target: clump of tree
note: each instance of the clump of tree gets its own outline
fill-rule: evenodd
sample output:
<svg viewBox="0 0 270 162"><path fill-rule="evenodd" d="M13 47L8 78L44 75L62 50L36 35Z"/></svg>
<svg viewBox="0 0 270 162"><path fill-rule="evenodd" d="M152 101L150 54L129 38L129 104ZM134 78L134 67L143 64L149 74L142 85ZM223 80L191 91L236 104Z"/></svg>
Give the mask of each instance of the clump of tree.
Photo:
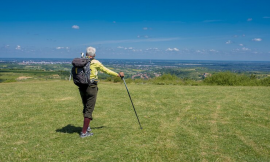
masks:
<svg viewBox="0 0 270 162"><path fill-rule="evenodd" d="M163 85L198 85L199 83L200 82L190 79L186 78L182 79L173 74L164 74L160 76L155 78L147 79L140 79L142 78L137 79L125 78L126 83L144 84L148 84ZM105 80L107 81L116 83L117 82L121 82L121 79L118 77L109 77Z"/></svg>
<svg viewBox="0 0 270 162"><path fill-rule="evenodd" d="M151 83L159 85L166 85L171 84L176 85L180 83L181 82L183 81L175 75L173 74L174 75L168 74L164 74L160 76L152 79L150 81Z"/></svg>
<svg viewBox="0 0 270 162"><path fill-rule="evenodd" d="M173 74L174 75L168 74L164 74L159 77L154 78L149 80L150 83L160 85L190 85L195 86L200 84L200 82L193 79L187 78L180 78Z"/></svg>
<svg viewBox="0 0 270 162"><path fill-rule="evenodd" d="M270 86L270 77L265 78L261 79L258 79L256 75L252 74L251 75L234 73L230 72L217 72L219 73L215 73L211 76L207 77L202 81L188 78L180 78L173 74L164 74L158 77L149 79L137 79L125 78L126 82L126 83L145 84L166 85L189 85L193 86L206 85L212 85L233 86ZM107 81L116 83L118 82L122 82L122 80L118 77L109 77L105 80Z"/></svg>
<svg viewBox="0 0 270 162"><path fill-rule="evenodd" d="M235 86L270 86L270 77L265 78L263 79L259 79L253 74L249 75L232 73L233 72L218 72L220 73L216 73L209 77L205 78L203 82L208 85L216 85Z"/></svg>
<svg viewBox="0 0 270 162"><path fill-rule="evenodd" d="M107 81L117 83L118 82L122 82L121 78L119 77L110 77L112 76L108 77L104 80Z"/></svg>

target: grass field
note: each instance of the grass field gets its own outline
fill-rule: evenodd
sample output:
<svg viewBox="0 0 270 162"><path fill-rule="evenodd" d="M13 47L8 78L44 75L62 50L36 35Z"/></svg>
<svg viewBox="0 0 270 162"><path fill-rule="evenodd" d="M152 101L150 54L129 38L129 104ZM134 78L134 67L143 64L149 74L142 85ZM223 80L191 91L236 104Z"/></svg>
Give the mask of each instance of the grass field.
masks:
<svg viewBox="0 0 270 162"><path fill-rule="evenodd" d="M53 80L58 80L63 79L68 80L69 78L69 72L59 71L52 71L34 70L24 70L20 69L18 70L0 70L0 83L19 82L32 81Z"/></svg>
<svg viewBox="0 0 270 162"><path fill-rule="evenodd" d="M82 106L78 90L72 82L64 81L41 81L37 82L0 83L0 161L112 161L261 161L270 161L270 87L208 86L141 85L127 84L143 128L140 130L124 84L119 84L100 82L98 98L94 114L94 120L90 123L94 136L81 139L79 135L83 125Z"/></svg>

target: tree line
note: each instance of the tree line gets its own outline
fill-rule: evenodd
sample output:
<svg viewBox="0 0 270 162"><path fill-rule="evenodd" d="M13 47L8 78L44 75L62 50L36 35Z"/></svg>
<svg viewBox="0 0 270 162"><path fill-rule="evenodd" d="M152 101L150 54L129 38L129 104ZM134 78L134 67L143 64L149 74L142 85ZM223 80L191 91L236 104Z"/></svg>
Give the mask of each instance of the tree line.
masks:
<svg viewBox="0 0 270 162"><path fill-rule="evenodd" d="M270 86L270 78L269 76L265 78L259 79L256 75L252 74L251 75L234 73L230 72L217 72L207 77L203 79L205 80L196 80L188 78L181 78L173 74L164 74L159 77L154 78L146 80L144 79L135 79L127 78L126 81L128 83L145 84L166 85L190 85L194 86L205 85L211 85L232 86ZM116 82L121 82L121 79L118 77L112 78L114 77L108 77L105 81Z"/></svg>

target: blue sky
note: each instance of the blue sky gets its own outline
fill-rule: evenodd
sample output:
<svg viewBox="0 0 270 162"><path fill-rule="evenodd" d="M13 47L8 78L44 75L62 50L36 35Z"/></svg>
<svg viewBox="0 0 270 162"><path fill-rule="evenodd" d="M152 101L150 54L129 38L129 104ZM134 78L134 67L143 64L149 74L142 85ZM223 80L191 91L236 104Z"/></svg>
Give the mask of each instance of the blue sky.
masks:
<svg viewBox="0 0 270 162"><path fill-rule="evenodd" d="M270 61L270 1L248 0L229 0L225 1L209 0L165 0L117 0L113 1L105 0L93 1L75 0L68 0L62 1L58 0L2 0L0 7L0 58L71 58L80 56L80 52L85 52L86 47L92 46L97 48L97 58L134 59L168 59L191 60L239 60Z"/></svg>

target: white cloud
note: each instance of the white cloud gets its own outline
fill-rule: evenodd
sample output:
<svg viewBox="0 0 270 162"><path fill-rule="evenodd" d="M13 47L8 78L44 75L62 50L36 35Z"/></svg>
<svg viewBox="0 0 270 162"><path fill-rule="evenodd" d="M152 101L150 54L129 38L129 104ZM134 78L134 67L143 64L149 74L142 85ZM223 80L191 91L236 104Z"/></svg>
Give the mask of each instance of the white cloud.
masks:
<svg viewBox="0 0 270 162"><path fill-rule="evenodd" d="M113 21L113 23L116 23L116 21Z"/></svg>
<svg viewBox="0 0 270 162"><path fill-rule="evenodd" d="M243 51L247 51L251 49L244 47L242 49Z"/></svg>
<svg viewBox="0 0 270 162"><path fill-rule="evenodd" d="M232 51L236 52L240 52L243 51L241 52L249 51L253 51L249 48L245 47L240 47L242 48L237 48L232 50Z"/></svg>
<svg viewBox="0 0 270 162"><path fill-rule="evenodd" d="M247 21L252 21L253 19L252 18L248 18Z"/></svg>
<svg viewBox="0 0 270 162"><path fill-rule="evenodd" d="M255 41L262 41L262 39L260 38L255 38L251 40Z"/></svg>
<svg viewBox="0 0 270 162"><path fill-rule="evenodd" d="M130 49L134 52L142 52L142 49Z"/></svg>
<svg viewBox="0 0 270 162"><path fill-rule="evenodd" d="M178 40L181 38L175 37L173 38L153 38L143 39L139 39L123 40L111 40L101 41L93 42L85 44L82 45L97 44L106 44L121 43L129 43L144 42L156 42L171 41Z"/></svg>
<svg viewBox="0 0 270 162"><path fill-rule="evenodd" d="M69 47L56 47L57 50L63 49L67 49L67 50L71 48Z"/></svg>
<svg viewBox="0 0 270 162"><path fill-rule="evenodd" d="M177 48L170 48L166 49L166 51L179 51L179 49Z"/></svg>
<svg viewBox="0 0 270 162"><path fill-rule="evenodd" d="M208 51L213 52L218 52L218 51L214 49L211 49Z"/></svg>
<svg viewBox="0 0 270 162"><path fill-rule="evenodd" d="M270 19L270 17L266 16L262 18L269 19Z"/></svg>
<svg viewBox="0 0 270 162"><path fill-rule="evenodd" d="M132 47L123 47L123 49L128 50L132 50L134 48Z"/></svg>
<svg viewBox="0 0 270 162"><path fill-rule="evenodd" d="M81 28L77 25L73 25L72 28L74 29L78 29Z"/></svg>
<svg viewBox="0 0 270 162"><path fill-rule="evenodd" d="M147 30L149 28L145 27L144 26L143 30Z"/></svg>
<svg viewBox="0 0 270 162"><path fill-rule="evenodd" d="M152 50L156 51L160 50L157 48L149 48L145 49L148 51Z"/></svg>
<svg viewBox="0 0 270 162"><path fill-rule="evenodd" d="M175 48L174 47L174 51L179 51L179 49Z"/></svg>
<svg viewBox="0 0 270 162"><path fill-rule="evenodd" d="M138 52L136 51L140 51L141 53L142 49L136 49L133 47L125 47L119 46L116 48L130 51Z"/></svg>
<svg viewBox="0 0 270 162"><path fill-rule="evenodd" d="M231 44L232 43L229 39L226 43L227 44Z"/></svg>
<svg viewBox="0 0 270 162"><path fill-rule="evenodd" d="M243 44L239 44L239 46L245 46Z"/></svg>
<svg viewBox="0 0 270 162"><path fill-rule="evenodd" d="M21 46L19 45L16 45L18 46L14 49L18 50L21 50Z"/></svg>

